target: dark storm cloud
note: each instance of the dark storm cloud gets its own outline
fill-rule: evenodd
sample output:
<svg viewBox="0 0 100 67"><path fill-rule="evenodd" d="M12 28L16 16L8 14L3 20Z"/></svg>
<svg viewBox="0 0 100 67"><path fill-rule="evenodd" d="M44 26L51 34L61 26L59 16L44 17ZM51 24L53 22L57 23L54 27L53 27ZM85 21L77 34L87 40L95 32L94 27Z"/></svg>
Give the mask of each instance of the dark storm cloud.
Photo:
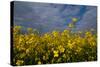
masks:
<svg viewBox="0 0 100 67"><path fill-rule="evenodd" d="M97 8L95 7L91 9L86 12L83 17L80 21L78 26L77 27L78 30L86 30L95 29L96 31L97 25Z"/></svg>
<svg viewBox="0 0 100 67"><path fill-rule="evenodd" d="M15 25L21 25L27 28L28 27L30 27L35 28L44 32L51 31L55 29L62 30L66 28L68 23L69 23L71 18L75 17L79 18L79 21L77 27L78 31L80 28L80 30L82 29L91 28L91 26L94 28L96 28L92 25L95 24L96 24L96 11L95 7L83 6L79 5L81 6L75 5L67 5L59 4L43 3L27 2L21 2L17 1L15 2L14 3L14 21ZM90 27L86 26L89 25L90 25ZM91 25L90 24L91 21Z"/></svg>

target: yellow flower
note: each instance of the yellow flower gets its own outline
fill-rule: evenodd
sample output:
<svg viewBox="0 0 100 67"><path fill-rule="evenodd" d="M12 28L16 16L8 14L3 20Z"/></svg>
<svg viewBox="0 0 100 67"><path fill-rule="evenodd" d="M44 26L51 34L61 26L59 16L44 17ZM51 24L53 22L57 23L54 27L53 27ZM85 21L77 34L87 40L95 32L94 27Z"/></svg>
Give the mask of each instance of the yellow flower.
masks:
<svg viewBox="0 0 100 67"><path fill-rule="evenodd" d="M69 26L67 27L69 27L71 28L75 26L71 23L67 25Z"/></svg>
<svg viewBox="0 0 100 67"><path fill-rule="evenodd" d="M17 60L16 65L21 65L25 62L23 60Z"/></svg>
<svg viewBox="0 0 100 67"><path fill-rule="evenodd" d="M92 35L92 33L91 32L87 32L85 33L86 37L91 37Z"/></svg>
<svg viewBox="0 0 100 67"><path fill-rule="evenodd" d="M61 52L64 52L65 50L66 49L62 47L61 50Z"/></svg>
<svg viewBox="0 0 100 67"><path fill-rule="evenodd" d="M31 28L27 28L28 32L32 32L34 30Z"/></svg>
<svg viewBox="0 0 100 67"><path fill-rule="evenodd" d="M43 56L43 60L46 60L46 58L47 57Z"/></svg>
<svg viewBox="0 0 100 67"><path fill-rule="evenodd" d="M78 47L77 48L76 52L79 52L77 53L81 52L82 48Z"/></svg>
<svg viewBox="0 0 100 67"><path fill-rule="evenodd" d="M79 20L76 18L72 18L73 23L74 22L77 22Z"/></svg>
<svg viewBox="0 0 100 67"><path fill-rule="evenodd" d="M30 48L26 49L26 54L28 54L30 50L28 49Z"/></svg>
<svg viewBox="0 0 100 67"><path fill-rule="evenodd" d="M54 57L58 57L59 55L57 50L53 50L55 51L52 53L54 53Z"/></svg>
<svg viewBox="0 0 100 67"><path fill-rule="evenodd" d="M66 54L63 54L64 59L66 56Z"/></svg>
<svg viewBox="0 0 100 67"><path fill-rule="evenodd" d="M70 40L69 39L67 47L68 46L71 50L73 47L73 42L72 44Z"/></svg>
<svg viewBox="0 0 100 67"><path fill-rule="evenodd" d="M69 30L65 30L62 32L66 33L69 33Z"/></svg>
<svg viewBox="0 0 100 67"><path fill-rule="evenodd" d="M52 33L54 37L57 37L59 34L59 32L55 31L52 32Z"/></svg>
<svg viewBox="0 0 100 67"><path fill-rule="evenodd" d="M43 35L45 36L44 37L48 38L49 36L49 34L47 33Z"/></svg>
<svg viewBox="0 0 100 67"><path fill-rule="evenodd" d="M60 45L58 48L62 54L65 50L65 48L64 47Z"/></svg>
<svg viewBox="0 0 100 67"><path fill-rule="evenodd" d="M88 55L88 59L83 57L79 58L80 60L78 61L84 60L94 60L96 59L96 55L92 55L92 54L96 54L97 38L97 33L93 33L92 35L92 31L80 32L82 31L76 32L71 32L71 28L75 27L74 24L75 23L77 22L77 18L73 18L73 20L69 26L69 30L66 29L62 31L57 31L55 30L50 32L39 34L35 34L34 29L32 33L31 31L33 29L29 28L29 31L27 31L27 33L23 34L19 33L22 31L20 29L16 29L13 33L14 37L14 48L13 46L14 53L19 52L19 53L14 56L13 61L14 65L24 65L33 63L31 62L24 61L25 58L34 58L31 60L35 62L34 63L38 64L49 63L53 63L58 62L56 63L62 62L62 58L64 62L68 61L72 61L70 60L74 55L80 56L84 54ZM76 58L72 58L74 59L73 61L77 61L79 60ZM52 57L51 55L52 60L49 59L51 58L49 58L51 54L52 52ZM88 50L89 49L84 49L86 48L85 47L90 49ZM27 34L29 33L28 32L31 32L31 33ZM85 53L82 52L84 51ZM41 55L42 54L44 55Z"/></svg>
<svg viewBox="0 0 100 67"><path fill-rule="evenodd" d="M92 41L94 42L90 42L90 44L92 47L96 45L96 42Z"/></svg>
<svg viewBox="0 0 100 67"><path fill-rule="evenodd" d="M71 40L68 40L68 43L71 43Z"/></svg>
<svg viewBox="0 0 100 67"><path fill-rule="evenodd" d="M69 30L64 30L61 34L62 36L67 35L69 34Z"/></svg>
<svg viewBox="0 0 100 67"><path fill-rule="evenodd" d="M23 40L23 38L19 38L19 42L20 44Z"/></svg>
<svg viewBox="0 0 100 67"><path fill-rule="evenodd" d="M38 61L38 64L42 64L41 61Z"/></svg>
<svg viewBox="0 0 100 67"><path fill-rule="evenodd" d="M44 40L47 39L45 40L50 40L51 39L51 35L49 33L45 33L44 35L45 36L41 38Z"/></svg>

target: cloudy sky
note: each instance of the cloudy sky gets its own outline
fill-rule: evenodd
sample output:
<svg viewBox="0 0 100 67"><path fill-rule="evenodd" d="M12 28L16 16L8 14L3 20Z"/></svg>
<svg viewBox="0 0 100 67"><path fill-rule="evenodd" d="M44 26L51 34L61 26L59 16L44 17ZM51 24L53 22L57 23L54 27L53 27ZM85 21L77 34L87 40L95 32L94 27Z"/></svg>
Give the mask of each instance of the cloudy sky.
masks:
<svg viewBox="0 0 100 67"><path fill-rule="evenodd" d="M44 3L28 2L23 2L15 1L14 4L14 25L20 25L26 28L30 27L38 30L42 32L48 32L54 30L59 30L61 31L67 28L67 25L72 22L72 18L77 18L78 20L76 24L76 26L75 30L82 30L82 31L86 30L90 30L92 28L96 30L97 24L97 7L95 6L89 6L79 5L63 4L58 4L48 3Z"/></svg>

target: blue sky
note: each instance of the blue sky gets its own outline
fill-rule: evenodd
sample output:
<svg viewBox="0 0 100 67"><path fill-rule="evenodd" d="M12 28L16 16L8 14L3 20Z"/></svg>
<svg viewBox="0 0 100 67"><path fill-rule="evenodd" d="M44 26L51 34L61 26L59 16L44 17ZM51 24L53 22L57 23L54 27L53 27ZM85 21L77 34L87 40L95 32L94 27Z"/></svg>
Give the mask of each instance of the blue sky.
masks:
<svg viewBox="0 0 100 67"><path fill-rule="evenodd" d="M82 31L86 30L90 30L92 28L96 30L97 24L97 7L95 6L90 6L78 5L62 4L45 3L27 2L23 2L15 1L14 4L14 24L16 25L20 25L25 27L26 28L31 27L43 32L48 32L53 30L57 30L61 31L67 28L67 26L72 20L72 18L77 18L79 19L76 24L76 28L74 29L78 30L82 30Z"/></svg>

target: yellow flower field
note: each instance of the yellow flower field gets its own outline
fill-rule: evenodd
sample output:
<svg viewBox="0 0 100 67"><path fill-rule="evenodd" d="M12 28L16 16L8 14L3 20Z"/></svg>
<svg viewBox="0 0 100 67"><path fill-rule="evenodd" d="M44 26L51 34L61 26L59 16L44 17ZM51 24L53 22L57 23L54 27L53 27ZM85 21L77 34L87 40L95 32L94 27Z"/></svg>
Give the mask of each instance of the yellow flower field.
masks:
<svg viewBox="0 0 100 67"><path fill-rule="evenodd" d="M72 32L69 30L65 29L63 32L57 31L48 32L44 34L37 34L40 32L34 32L33 29L29 28L28 29L27 33L26 34L22 34L21 31L21 26L15 26L13 29L13 59L12 63L15 65L26 65L41 64L45 64L60 63L75 62L92 61L96 61L97 59L97 36L96 34L92 34L92 32L91 31L81 32L81 31L76 33ZM76 21L76 19L72 19L75 21Z"/></svg>

